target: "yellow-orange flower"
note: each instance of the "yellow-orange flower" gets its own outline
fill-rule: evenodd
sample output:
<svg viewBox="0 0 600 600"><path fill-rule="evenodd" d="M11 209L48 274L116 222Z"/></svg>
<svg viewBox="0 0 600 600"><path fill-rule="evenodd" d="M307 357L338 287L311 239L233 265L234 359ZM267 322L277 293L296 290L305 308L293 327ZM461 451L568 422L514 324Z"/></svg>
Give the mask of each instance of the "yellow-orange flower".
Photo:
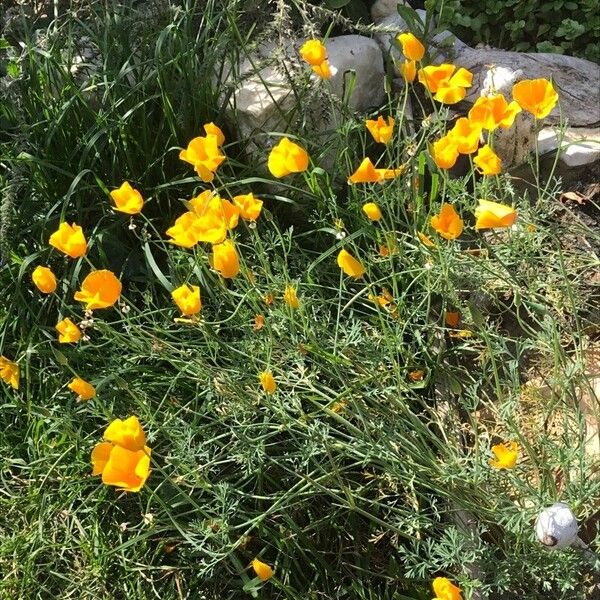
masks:
<svg viewBox="0 0 600 600"><path fill-rule="evenodd" d="M260 215L263 205L263 201L254 197L253 193L247 193L249 194L239 195L233 198L234 203L240 210L240 215L244 220L251 221L257 220Z"/></svg>
<svg viewBox="0 0 600 600"><path fill-rule="evenodd" d="M425 374L423 370L414 370L409 373L409 377L411 381L418 382L422 381L424 378Z"/></svg>
<svg viewBox="0 0 600 600"><path fill-rule="evenodd" d="M231 240L227 239L223 242L212 246L213 254L212 252L211 263L212 267L220 273L225 278L233 278L239 273L240 267L238 254L234 244Z"/></svg>
<svg viewBox="0 0 600 600"><path fill-rule="evenodd" d="M445 311L445 323L450 327L457 328L460 322L460 313L457 311Z"/></svg>
<svg viewBox="0 0 600 600"><path fill-rule="evenodd" d="M432 585L436 598L433 600L462 600L461 590L448 579L444 577L436 577L433 581Z"/></svg>
<svg viewBox="0 0 600 600"><path fill-rule="evenodd" d="M501 159L497 156L489 145L485 143L479 150L473 161L483 175L490 176L499 174L501 171Z"/></svg>
<svg viewBox="0 0 600 600"><path fill-rule="evenodd" d="M110 192L111 197L115 203L114 210L132 215L140 213L143 207L144 203L143 197L139 191L131 186L126 180L119 188Z"/></svg>
<svg viewBox="0 0 600 600"><path fill-rule="evenodd" d="M90 273L84 280L80 291L75 292L74 299L86 304L86 309L91 310L107 308L115 304L121 294L122 288L121 282L118 279L110 270L97 270Z"/></svg>
<svg viewBox="0 0 600 600"><path fill-rule="evenodd" d="M376 203L371 202L369 203L365 203L362 208L363 211L366 215L371 221L378 221L382 218L382 214L380 209Z"/></svg>
<svg viewBox="0 0 600 600"><path fill-rule="evenodd" d="M432 144L431 149L431 154L434 161L437 166L442 169L451 169L456 163L459 153L457 142L450 135L446 135L441 138Z"/></svg>
<svg viewBox="0 0 600 600"><path fill-rule="evenodd" d="M194 212L188 211L176 219L175 224L166 231L166 235L171 238L169 242L188 249L194 247L198 242L199 217Z"/></svg>
<svg viewBox="0 0 600 600"><path fill-rule="evenodd" d="M263 390L268 394L272 394L277 390L277 385L271 371L267 371L259 373L259 379Z"/></svg>
<svg viewBox="0 0 600 600"><path fill-rule="evenodd" d="M252 562L252 567L258 578L264 581L269 580L273 575L273 569L267 564L261 561L256 557Z"/></svg>
<svg viewBox="0 0 600 600"><path fill-rule="evenodd" d="M218 146L222 146L225 141L225 137L221 129L217 125L212 122L206 124L204 123L203 128L207 136L208 135L212 135L216 136Z"/></svg>
<svg viewBox="0 0 600 600"><path fill-rule="evenodd" d="M20 369L18 364L5 357L0 355L0 379L15 389L19 389L20 375Z"/></svg>
<svg viewBox="0 0 600 600"><path fill-rule="evenodd" d="M392 137L395 121L392 117L388 117L387 121L380 115L377 120L372 120L370 119L366 120L366 127L376 142L385 144L389 143Z"/></svg>
<svg viewBox="0 0 600 600"><path fill-rule="evenodd" d="M404 79L408 83L413 83L416 77L417 72L416 63L415 61L406 61L398 65L400 73Z"/></svg>
<svg viewBox="0 0 600 600"><path fill-rule="evenodd" d="M471 87L472 83L472 73L462 67L457 70L455 66L450 64L444 64L437 66L431 65L418 70L418 76L419 80L428 90L434 94L434 99L446 104L454 104L462 100L466 94L466 88Z"/></svg>
<svg viewBox="0 0 600 600"><path fill-rule="evenodd" d="M532 80L524 80L514 85L512 91L513 97L523 109L531 113L538 119L543 119L550 113L555 106L558 100L558 95L551 82L546 79L541 78Z"/></svg>
<svg viewBox="0 0 600 600"><path fill-rule="evenodd" d="M457 149L460 154L469 154L477 151L482 130L481 126L477 123L475 123L463 117L458 119L453 128L447 134L448 139L455 144Z"/></svg>
<svg viewBox="0 0 600 600"><path fill-rule="evenodd" d="M265 319L264 315L260 314L256 314L254 318L253 331L259 331L263 328L265 323Z"/></svg>
<svg viewBox="0 0 600 600"><path fill-rule="evenodd" d="M313 66L321 64L323 61L327 60L327 50L320 40L314 39L308 40L301 47L299 52L301 56L309 65Z"/></svg>
<svg viewBox="0 0 600 600"><path fill-rule="evenodd" d="M361 163L354 173L348 178L348 183L352 184L361 183L379 183L396 177L400 175L404 172L405 168L401 167L397 169L384 169L376 168L367 156Z"/></svg>
<svg viewBox="0 0 600 600"><path fill-rule="evenodd" d="M118 418L111 422L105 431L104 435L104 439L114 444L122 447L131 451L136 451L144 448L146 441L145 434L137 416L131 416L124 420Z"/></svg>
<svg viewBox="0 0 600 600"><path fill-rule="evenodd" d="M202 306L199 287L194 285L184 284L173 290L171 294L173 299L183 315L190 316L196 314L201 310Z"/></svg>
<svg viewBox="0 0 600 600"><path fill-rule="evenodd" d="M55 328L59 335L58 338L59 343L75 343L79 341L82 335L81 331L73 321L69 318L65 318L58 323Z"/></svg>
<svg viewBox="0 0 600 600"><path fill-rule="evenodd" d="M332 74L327 58L327 50L320 40L315 39L306 41L300 49L300 56L311 66L313 71L320 77L325 79L330 78Z"/></svg>
<svg viewBox="0 0 600 600"><path fill-rule="evenodd" d="M475 229L500 228L511 227L517 220L518 213L513 207L491 201L481 199L475 211L476 222Z"/></svg>
<svg viewBox="0 0 600 600"><path fill-rule="evenodd" d="M513 441L507 443L503 443L492 446L491 449L496 458L489 460L489 464L496 469L510 469L515 466L518 458L519 448L517 442Z"/></svg>
<svg viewBox="0 0 600 600"><path fill-rule="evenodd" d="M268 158L268 168L272 175L277 178L281 178L292 173L299 173L304 171L308 168L309 160L306 150L286 137L283 137L279 143L272 148Z"/></svg>
<svg viewBox="0 0 600 600"><path fill-rule="evenodd" d="M337 264L345 274L353 278L359 278L363 276L366 271L360 261L355 258L343 248L339 253L337 259Z"/></svg>
<svg viewBox="0 0 600 600"><path fill-rule="evenodd" d="M186 149L182 150L179 155L180 159L193 165L200 178L205 182L211 182L214 178L214 174L225 159L219 147L219 139L217 135L209 134L210 135L196 137L190 141Z"/></svg>
<svg viewBox="0 0 600 600"><path fill-rule="evenodd" d="M137 418L133 416L125 420L115 419L107 428L104 435L106 441L100 443L93 449L91 458L93 467L93 475L102 475L102 481L107 485L115 486L125 491L138 492L147 480L149 473L151 449L145 445L145 435Z"/></svg>
<svg viewBox="0 0 600 600"><path fill-rule="evenodd" d="M222 199L218 194L214 194L211 190L206 190L199 195L188 202L193 212L198 218L196 221L190 220L190 226L194 233L197 241L215 244L223 242L227 234L227 229L234 229L238 224L240 209L236 206L227 200Z"/></svg>
<svg viewBox="0 0 600 600"><path fill-rule="evenodd" d="M513 101L509 104L501 93L487 97L482 97L478 98L471 109L468 114L469 121L477 124L482 128L492 131L499 127L504 128L508 128L513 125L516 115L521 112L521 108L517 102Z"/></svg>
<svg viewBox="0 0 600 600"><path fill-rule="evenodd" d="M296 288L288 284L284 290L283 299L286 304L293 309L299 308L299 300L297 294Z"/></svg>
<svg viewBox="0 0 600 600"><path fill-rule="evenodd" d="M45 294L49 294L55 291L57 286L57 281L56 277L49 267L37 266L32 274L32 281L39 291Z"/></svg>
<svg viewBox="0 0 600 600"><path fill-rule="evenodd" d="M439 214L435 215L431 218L431 225L436 232L444 238L448 240L452 240L458 238L461 234L463 230L463 222L462 220L452 205L448 203L443 203Z"/></svg>
<svg viewBox="0 0 600 600"><path fill-rule="evenodd" d="M91 399L96 396L96 391L93 385L86 381L76 376L68 385L67 387L77 394L79 400L86 401Z"/></svg>
<svg viewBox="0 0 600 600"><path fill-rule="evenodd" d="M87 243L83 233L82 228L74 223L71 225L65 222L59 224L58 230L51 235L49 239L49 244L65 254L72 258L77 258L83 256L87 249Z"/></svg>
<svg viewBox="0 0 600 600"><path fill-rule="evenodd" d="M411 61L419 61L423 58L425 51L423 44L411 33L401 33L396 38L401 45L404 56Z"/></svg>

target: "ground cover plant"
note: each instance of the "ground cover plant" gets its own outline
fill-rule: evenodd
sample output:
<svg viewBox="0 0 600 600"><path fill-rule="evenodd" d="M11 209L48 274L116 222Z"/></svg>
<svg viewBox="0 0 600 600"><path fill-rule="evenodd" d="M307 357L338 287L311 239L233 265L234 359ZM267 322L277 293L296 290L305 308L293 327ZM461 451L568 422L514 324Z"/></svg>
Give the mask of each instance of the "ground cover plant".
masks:
<svg viewBox="0 0 600 600"><path fill-rule="evenodd" d="M540 174L537 155L531 157L532 184L523 191L493 153L493 134L525 109L541 120L559 100L549 80L513 88L513 97L482 101L454 125L445 118L471 84L469 73L455 65L434 69L428 63L427 38L417 31L399 36L406 86L373 114L354 114L327 88L331 71L322 39L332 28L352 26L332 7L285 1L254 8L246 2L81 2L30 15L17 11L5 27L1 56L5 69L0 107L0 356L1 397L0 598L306 598L391 599L468 598L479 592L507 598L585 598L597 593L598 454L585 452L588 417L597 417L597 406L581 407L581 390L590 392L585 357L598 338L598 208L591 201L581 208L560 202L561 182ZM289 77L299 101L284 131L268 131L269 144L261 147L242 137L228 107L232 89L215 75L271 38L283 42L282 31L298 37ZM574 547L552 553L536 539L533 524L540 511L559 500L572 506L591 554ZM421 111L418 122L405 114L408 97ZM329 115L330 127L318 129L316 121ZM464 160L466 175L452 170Z"/></svg>

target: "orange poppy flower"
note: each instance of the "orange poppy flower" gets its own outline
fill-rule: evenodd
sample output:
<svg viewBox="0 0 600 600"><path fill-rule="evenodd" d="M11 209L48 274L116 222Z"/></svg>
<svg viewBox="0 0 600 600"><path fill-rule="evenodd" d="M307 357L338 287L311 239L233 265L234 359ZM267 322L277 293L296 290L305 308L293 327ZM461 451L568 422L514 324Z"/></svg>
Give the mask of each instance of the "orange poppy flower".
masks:
<svg viewBox="0 0 600 600"><path fill-rule="evenodd" d="M462 220L452 205L448 203L443 203L439 214L435 215L431 218L431 225L436 232L444 238L448 240L452 240L458 238L461 234L463 230L463 222Z"/></svg>
<svg viewBox="0 0 600 600"><path fill-rule="evenodd" d="M121 282L118 279L110 270L97 270L90 273L84 280L80 291L75 292L74 299L86 304L86 309L91 310L107 308L115 304L121 294L122 288Z"/></svg>

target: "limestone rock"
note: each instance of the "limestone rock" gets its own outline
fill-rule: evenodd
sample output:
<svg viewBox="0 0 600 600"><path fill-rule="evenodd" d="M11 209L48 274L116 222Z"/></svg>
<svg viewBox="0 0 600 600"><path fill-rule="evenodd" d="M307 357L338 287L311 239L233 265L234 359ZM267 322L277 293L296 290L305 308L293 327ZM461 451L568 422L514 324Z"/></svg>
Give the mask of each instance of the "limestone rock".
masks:
<svg viewBox="0 0 600 600"><path fill-rule="evenodd" d="M377 0L373 5L371 9L371 15L373 22L377 24L382 22L387 17L391 15L397 14L397 6L408 4L403 0Z"/></svg>
<svg viewBox="0 0 600 600"><path fill-rule="evenodd" d="M600 124L600 103L598 99L600 92L600 66L587 60L563 55L544 53L522 53L491 49L473 49L466 47L459 52L455 63L473 72L473 85L464 101L472 103L476 100L489 77L490 65L495 65L496 73L502 74L507 86L500 84L499 90L504 92L511 100L510 90L504 88L512 87L510 80L521 79L552 78L559 96L560 107L564 118L568 119L569 125L577 127L593 127ZM559 122L559 110L557 106L548 117L547 121L553 124Z"/></svg>
<svg viewBox="0 0 600 600"><path fill-rule="evenodd" d="M330 38L326 43L328 58L332 74L331 79L321 81L299 57L297 47L290 41L281 48L272 43L263 45L237 65L225 64L217 82L222 90L222 101L227 103L227 113L238 126L243 139L250 140L250 151L267 148L270 142L267 132L285 132L292 117L297 111L297 96L294 92L292 81L304 72L312 81L315 86L321 86L341 99L347 100L350 110L360 112L381 106L385 100L383 56L375 40L359 35L346 35ZM312 97L310 109L317 130L322 131L341 121L341 116L332 111L331 100L324 94L316 94Z"/></svg>

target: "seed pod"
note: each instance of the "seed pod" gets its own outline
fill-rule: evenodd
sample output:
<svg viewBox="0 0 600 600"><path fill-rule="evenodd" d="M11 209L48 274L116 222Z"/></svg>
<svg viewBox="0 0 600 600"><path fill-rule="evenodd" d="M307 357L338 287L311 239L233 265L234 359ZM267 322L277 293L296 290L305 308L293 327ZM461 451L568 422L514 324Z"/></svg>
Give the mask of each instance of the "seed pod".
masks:
<svg viewBox="0 0 600 600"><path fill-rule="evenodd" d="M537 538L544 545L552 550L568 547L577 539L578 527L576 518L570 508L566 503L559 502L543 510L538 517L535 526Z"/></svg>

